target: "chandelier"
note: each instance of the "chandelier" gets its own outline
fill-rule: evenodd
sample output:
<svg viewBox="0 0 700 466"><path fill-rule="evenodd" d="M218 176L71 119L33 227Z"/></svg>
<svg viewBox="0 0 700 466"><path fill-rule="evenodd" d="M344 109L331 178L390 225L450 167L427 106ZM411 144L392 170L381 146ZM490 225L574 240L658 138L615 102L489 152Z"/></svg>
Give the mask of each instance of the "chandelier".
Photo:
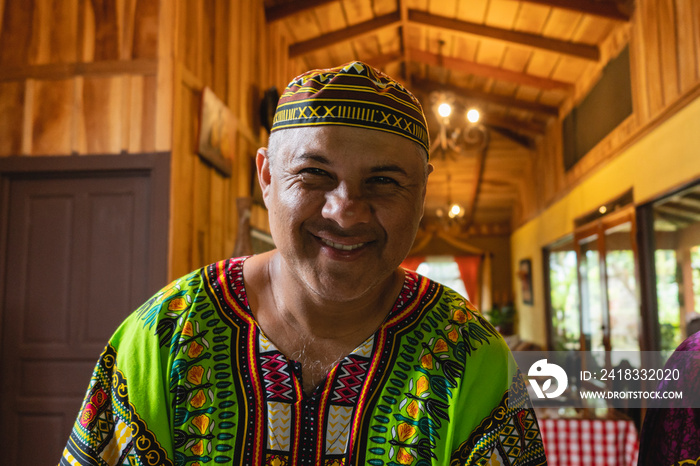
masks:
<svg viewBox="0 0 700 466"><path fill-rule="evenodd" d="M447 202L444 206L436 208L435 213L439 220L447 227L453 224L461 224L466 231L473 222L473 216L476 206L480 189L484 166L484 162L490 139L488 129L480 122L481 116L477 108L466 105L465 101L447 92L436 91L431 94L431 103L439 124L439 132L432 144L431 159L455 160L471 151L476 151L477 156L475 184L469 203L470 207L469 211L461 204L453 200L451 189L451 173L447 172Z"/></svg>

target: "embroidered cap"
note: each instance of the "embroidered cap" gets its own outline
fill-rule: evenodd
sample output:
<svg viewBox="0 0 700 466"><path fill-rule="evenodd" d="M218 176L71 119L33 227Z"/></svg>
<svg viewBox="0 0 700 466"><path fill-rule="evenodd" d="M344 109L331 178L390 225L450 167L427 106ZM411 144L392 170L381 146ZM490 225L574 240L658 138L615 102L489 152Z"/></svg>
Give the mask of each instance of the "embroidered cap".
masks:
<svg viewBox="0 0 700 466"><path fill-rule="evenodd" d="M278 103L271 131L298 127L322 125L337 125L352 126L383 131L400 135L420 144L429 155L429 138L426 119L419 101L403 86L387 75L362 62L356 61L335 68L311 70L297 77L287 86Z"/></svg>

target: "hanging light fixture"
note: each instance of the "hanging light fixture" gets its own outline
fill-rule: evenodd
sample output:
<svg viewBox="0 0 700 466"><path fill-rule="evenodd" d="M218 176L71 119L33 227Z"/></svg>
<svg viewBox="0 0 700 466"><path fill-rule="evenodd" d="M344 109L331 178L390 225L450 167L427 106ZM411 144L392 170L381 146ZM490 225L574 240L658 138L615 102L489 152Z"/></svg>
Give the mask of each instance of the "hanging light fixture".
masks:
<svg viewBox="0 0 700 466"><path fill-rule="evenodd" d="M448 171L446 176L447 196L446 203L443 207L438 207L435 212L438 218L445 223L445 226L449 226L454 223L459 223L463 218L465 214L465 210L462 205L452 200L451 185L451 175Z"/></svg>
<svg viewBox="0 0 700 466"><path fill-rule="evenodd" d="M439 126L439 132L432 145L431 159L448 159L457 160L458 156L466 155L470 151L477 151L476 174L474 188L468 200L469 209L452 200L450 172L447 175L447 185L448 193L447 204L436 209L435 214L447 227L458 222L464 229L468 229L473 222L473 218L480 191L482 177L485 158L489 143L489 131L481 122L481 114L477 108L466 105L463 99L459 99L449 93L437 91L431 95L432 107L436 113Z"/></svg>
<svg viewBox="0 0 700 466"><path fill-rule="evenodd" d="M475 184L469 199L469 211L462 205L452 200L451 185L451 174L447 172L447 204L434 210L437 216L448 227L454 223L460 223L466 231L472 224L483 176L484 163L490 139L488 129L480 123L481 115L478 109L467 105L467 99L457 96L450 92L438 90L430 94L431 106L436 114L439 126L439 133L431 145L431 159L448 158L456 159L458 155L465 154L472 149L477 151ZM438 40L438 67L444 71L443 62L443 48L446 43L442 40ZM441 77L442 85L446 87L447 75L443 72Z"/></svg>

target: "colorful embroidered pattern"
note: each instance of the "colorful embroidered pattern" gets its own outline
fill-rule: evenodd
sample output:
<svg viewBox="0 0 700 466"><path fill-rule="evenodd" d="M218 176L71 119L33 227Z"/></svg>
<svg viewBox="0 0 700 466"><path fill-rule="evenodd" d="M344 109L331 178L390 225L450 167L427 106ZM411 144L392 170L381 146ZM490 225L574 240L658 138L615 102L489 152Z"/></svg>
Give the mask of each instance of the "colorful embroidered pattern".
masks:
<svg viewBox="0 0 700 466"><path fill-rule="evenodd" d="M167 453L129 402L127 386L124 376L115 366L115 349L109 344L99 359L80 413L60 462L61 465L105 464L112 465L132 465L131 459L142 464L169 466L173 464L168 458Z"/></svg>
<svg viewBox="0 0 700 466"><path fill-rule="evenodd" d="M273 465L413 465L480 464L497 457L503 465L545 464L544 453L536 421L519 373L509 373L509 353L502 339L471 305L454 292L413 273L407 273L404 286L383 326L332 369L323 384L309 396L302 392L300 364L287 359L259 329L248 306L243 279L243 258L214 263L173 283L136 311L115 335L98 365L61 464L171 464L197 466L208 464Z"/></svg>

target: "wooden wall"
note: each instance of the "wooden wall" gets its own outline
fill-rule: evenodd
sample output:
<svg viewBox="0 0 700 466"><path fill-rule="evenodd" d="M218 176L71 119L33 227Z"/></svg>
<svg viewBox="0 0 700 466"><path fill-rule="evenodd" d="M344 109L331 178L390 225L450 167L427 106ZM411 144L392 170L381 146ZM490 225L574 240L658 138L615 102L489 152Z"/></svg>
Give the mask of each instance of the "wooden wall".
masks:
<svg viewBox="0 0 700 466"><path fill-rule="evenodd" d="M179 0L174 4L175 29L174 97L172 199L171 276L177 277L195 268L231 255L234 249L238 220L236 198L250 196L255 153L259 146L266 144L266 134L259 124L259 101L264 90L274 85L281 90L289 80L285 41L275 25L269 26L265 23L262 1L257 0ZM232 110L236 120L236 150L232 176L228 179L202 161L195 152L198 127L201 92L206 85Z"/></svg>
<svg viewBox="0 0 700 466"><path fill-rule="evenodd" d="M253 156L259 145L266 144L266 134L259 126L258 107L262 92L272 85L283 88L294 73L286 54L288 47L276 25L266 25L261 0L0 0L0 156L111 154L124 155L158 151L171 153L171 210L170 245L170 278L177 277L199 266L229 256L233 252L238 220L236 198L250 195ZM199 124L200 97L204 87L210 87L232 112L236 120L236 151L232 177L222 176L198 157L195 145ZM256 220L265 227L265 215L256 207Z"/></svg>
<svg viewBox="0 0 700 466"><path fill-rule="evenodd" d="M170 125L162 124L169 113L170 96L159 88L160 5L157 0L86 1L82 0L0 0L0 156L19 155L52 155L150 152L169 149Z"/></svg>
<svg viewBox="0 0 700 466"><path fill-rule="evenodd" d="M560 121L550 121L536 163L539 182L531 184L533 195L538 201L535 208L526 213L519 223L532 219L545 208L560 199L595 170L650 132L685 105L700 95L700 2L693 0L636 0L636 9L631 25L630 36L631 71L634 112L630 116L596 146L568 172L564 171L562 158L561 125Z"/></svg>

